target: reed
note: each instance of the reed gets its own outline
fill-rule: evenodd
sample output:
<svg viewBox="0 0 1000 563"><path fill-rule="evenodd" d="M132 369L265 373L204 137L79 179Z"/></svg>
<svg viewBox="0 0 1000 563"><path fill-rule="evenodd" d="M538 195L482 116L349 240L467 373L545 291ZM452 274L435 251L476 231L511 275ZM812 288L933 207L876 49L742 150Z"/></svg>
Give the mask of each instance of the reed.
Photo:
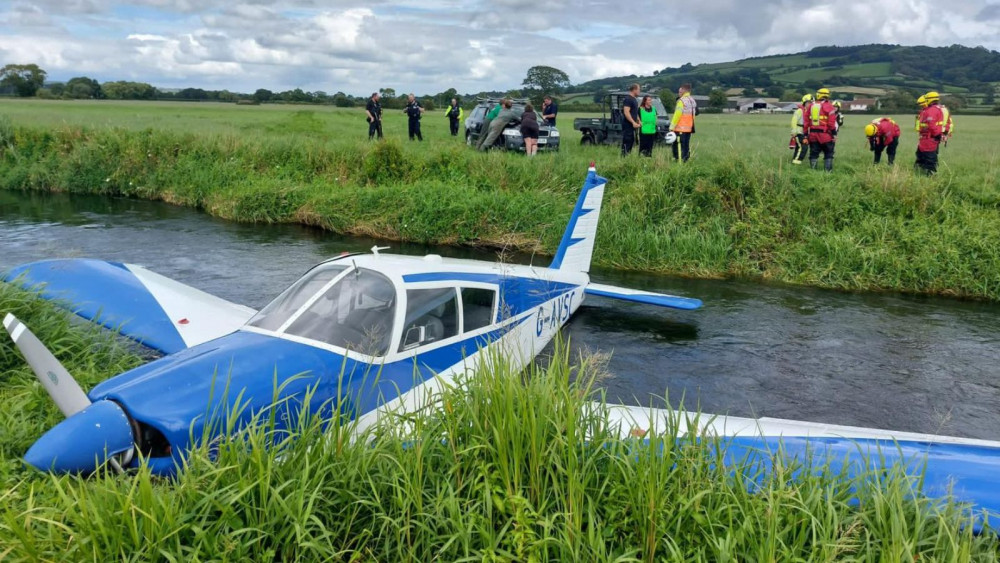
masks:
<svg viewBox="0 0 1000 563"><path fill-rule="evenodd" d="M0 560L77 560L489 561L833 561L996 560L1000 551L994 535L973 536L968 515L959 505L932 502L913 496L913 481L893 470L847 480L819 459L783 460L770 477L762 477L759 461L748 458L735 469L716 463L725 450L720 443L692 432L677 440L673 435L689 428L677 419L668 422L665 434L620 440L602 416L603 399L594 384L601 363L570 356L566 346L557 345L546 363L517 373L501 357L492 356L479 371L444 392L439 408L385 421L356 440L352 421L338 419L325 426L304 416L291 434L278 433L267 416L208 447L195 449L177 479L162 481L143 468L121 477L106 472L87 478L42 475L22 468L17 460L28 444L59 417L9 344L0 344L1 397L5 403L0 438ZM22 316L86 386L141 361L108 335L68 322L64 315L20 290L0 284L0 309Z"/></svg>

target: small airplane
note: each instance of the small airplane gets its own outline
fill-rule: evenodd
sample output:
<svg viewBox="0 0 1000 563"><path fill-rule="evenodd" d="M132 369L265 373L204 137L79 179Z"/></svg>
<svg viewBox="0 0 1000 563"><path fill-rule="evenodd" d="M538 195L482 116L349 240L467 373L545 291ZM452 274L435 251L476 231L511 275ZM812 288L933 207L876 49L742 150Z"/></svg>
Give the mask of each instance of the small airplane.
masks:
<svg viewBox="0 0 1000 563"><path fill-rule="evenodd" d="M135 265L85 259L48 260L15 267L2 280L21 285L83 317L163 354L161 358L106 380L85 393L69 373L25 325L8 313L4 326L66 419L39 438L24 455L27 463L43 471L86 474L106 464L121 472L144 461L155 474L173 475L197 438L223 433L217 418L236 415L244 425L256 414L274 408L277 428L293 428L301 411L324 417L350 416L363 431L386 413L411 411L432 403L438 391L481 361L489 351L500 351L515 368L523 367L540 353L589 295L685 310L702 307L697 299L591 283L589 273L606 184L592 164L555 256L549 267L383 254L377 246L368 254L345 254L316 265L260 311L218 298ZM1000 524L1000 442L773 419L710 416L659 409L611 405L604 412L623 438L667 429L667 420L693 420L693 430L725 441L727 464L758 453L766 465L773 451L800 458L821 455L852 477L881 464L903 466L908 474L923 474L922 493L936 499L951 496L986 514L975 525Z"/></svg>

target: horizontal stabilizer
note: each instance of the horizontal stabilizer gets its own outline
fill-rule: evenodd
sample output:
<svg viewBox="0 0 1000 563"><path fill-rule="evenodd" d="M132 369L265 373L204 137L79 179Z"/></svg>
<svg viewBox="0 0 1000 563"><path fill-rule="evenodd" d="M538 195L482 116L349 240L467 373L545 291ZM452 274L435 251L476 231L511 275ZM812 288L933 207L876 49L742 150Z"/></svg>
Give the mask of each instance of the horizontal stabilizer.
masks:
<svg viewBox="0 0 1000 563"><path fill-rule="evenodd" d="M685 310L693 310L702 307L702 301L697 299L681 297L602 284L590 283L585 290L585 294L653 305Z"/></svg>
<svg viewBox="0 0 1000 563"><path fill-rule="evenodd" d="M234 332L256 313L253 309L227 301L150 271L140 266L87 259L64 259L35 262L17 267L3 274L3 281L20 284L29 289L39 292L40 296L80 316L124 335L150 348L169 354Z"/></svg>

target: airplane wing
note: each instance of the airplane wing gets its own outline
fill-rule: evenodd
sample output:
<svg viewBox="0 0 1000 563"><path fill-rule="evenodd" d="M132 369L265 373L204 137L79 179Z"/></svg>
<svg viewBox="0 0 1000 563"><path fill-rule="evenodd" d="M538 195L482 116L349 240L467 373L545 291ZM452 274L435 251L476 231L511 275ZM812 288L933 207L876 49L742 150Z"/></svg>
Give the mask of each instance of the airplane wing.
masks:
<svg viewBox="0 0 1000 563"><path fill-rule="evenodd" d="M257 312L253 309L227 301L135 265L87 259L63 259L35 262L17 267L3 274L2 280L39 292L40 296L82 317L130 338L150 348L169 354L233 332L239 328Z"/></svg>
<svg viewBox="0 0 1000 563"><path fill-rule="evenodd" d="M589 283L585 289L585 294L659 306L687 310L699 309L702 305L701 300L645 291L593 283Z"/></svg>

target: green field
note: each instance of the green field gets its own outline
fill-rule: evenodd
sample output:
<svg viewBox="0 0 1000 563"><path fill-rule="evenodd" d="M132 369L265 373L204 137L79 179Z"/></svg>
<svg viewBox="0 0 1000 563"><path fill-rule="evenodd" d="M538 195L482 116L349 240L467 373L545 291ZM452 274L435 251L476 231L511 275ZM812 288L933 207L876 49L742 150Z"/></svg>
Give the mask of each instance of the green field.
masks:
<svg viewBox="0 0 1000 563"><path fill-rule="evenodd" d="M692 163L674 164L662 147L649 159L619 157L616 147L580 147L570 112L560 115L563 151L530 159L511 153L478 154L447 134L442 112L432 112L424 118L425 143L405 141L405 119L400 111L386 111L386 143L368 143L362 111L322 107L163 103L60 102L3 100L0 107L0 189L71 191L156 199L197 207L219 216L240 221L305 223L337 231L410 241L491 246L549 253L555 250L591 159L609 182L595 258L600 265L698 277L738 277L855 290L887 290L1000 299L1000 118L957 116L955 139L942 151L940 173L932 179L916 175L911 169L916 142L911 116L897 116L904 129L897 167L873 167L861 129L871 116L850 115L838 145L835 173L828 175L790 164L788 115L704 115L699 118Z"/></svg>
<svg viewBox="0 0 1000 563"><path fill-rule="evenodd" d="M318 421L302 422L291 435L276 433L267 421L192 451L182 474L174 481L152 477L146 468L122 477L103 472L90 478L44 475L24 469L18 459L34 440L62 418L8 339L0 339L0 541L2 561L651 561L993 561L1000 555L995 535L973 536L968 513L957 506L913 498L914 483L893 470L872 472L847 480L820 460L789 460L769 478L759 474L770 453L748 458L734 472L717 462L725 452L715 440L692 433L679 440L656 435L623 440L607 426L593 383L602 375L599 358L571 359L560 345L546 368L532 367L521 377L497 358L442 396L442 409L410 416L405 424L393 419L354 441L352 423L335 420L322 431ZM85 387L142 362L131 348L11 286L0 283L0 311L15 313L45 341ZM688 427L673 419L664 430L666 437Z"/></svg>

